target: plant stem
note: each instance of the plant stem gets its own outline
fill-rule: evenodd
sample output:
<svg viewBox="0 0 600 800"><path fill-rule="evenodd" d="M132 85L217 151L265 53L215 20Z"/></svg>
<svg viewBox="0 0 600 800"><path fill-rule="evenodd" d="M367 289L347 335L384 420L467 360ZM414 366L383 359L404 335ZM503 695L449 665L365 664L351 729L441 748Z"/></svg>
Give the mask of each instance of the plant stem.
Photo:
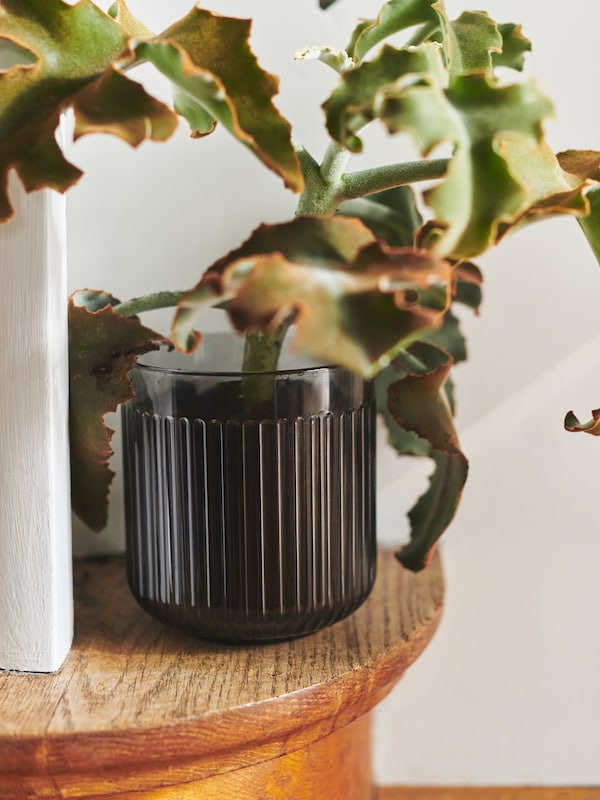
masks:
<svg viewBox="0 0 600 800"><path fill-rule="evenodd" d="M163 291L134 298L112 307L114 312L123 316L128 317L136 316L140 313L146 311L169 307L176 306L185 293L182 291Z"/></svg>
<svg viewBox="0 0 600 800"><path fill-rule="evenodd" d="M300 160L305 179L305 188L299 200L296 213L301 214L319 215L334 214L341 201L340 196L341 180L350 155L346 148L336 142L331 142L327 149L320 168L313 159L312 163Z"/></svg>
<svg viewBox="0 0 600 800"><path fill-rule="evenodd" d="M259 331L254 331L246 333L242 367L242 394L246 403L247 413L252 416L272 413L274 396L274 388L276 377L274 373L277 369L283 342L291 320L287 320L271 333Z"/></svg>
<svg viewBox="0 0 600 800"><path fill-rule="evenodd" d="M297 214L333 214L342 202L366 196L381 191L416 182L441 178L447 173L449 159L425 159L388 165L351 173L343 173L349 158L349 152L335 141L329 146L320 169L308 154L301 161L305 178L305 188L300 198L297 209Z"/></svg>
<svg viewBox="0 0 600 800"><path fill-rule="evenodd" d="M253 331L246 333L242 368L244 372L272 372L276 371L282 345L290 324L288 320L271 333L260 331Z"/></svg>
<svg viewBox="0 0 600 800"><path fill-rule="evenodd" d="M440 25L439 22L430 21L423 24L422 27L418 28L414 34L404 46L405 47L418 46L427 40L432 34L440 29Z"/></svg>
<svg viewBox="0 0 600 800"><path fill-rule="evenodd" d="M449 159L432 159L408 162L404 162L383 167L377 167L358 172L344 174L341 179L342 186L340 193L342 200L350 200L366 196L381 191L416 182L441 178L447 172Z"/></svg>

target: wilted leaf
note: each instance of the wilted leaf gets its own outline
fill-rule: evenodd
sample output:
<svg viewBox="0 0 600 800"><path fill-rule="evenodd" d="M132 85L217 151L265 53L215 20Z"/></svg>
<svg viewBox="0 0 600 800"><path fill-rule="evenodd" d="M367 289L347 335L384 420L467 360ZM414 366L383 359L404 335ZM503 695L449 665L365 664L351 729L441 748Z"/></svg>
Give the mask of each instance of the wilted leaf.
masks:
<svg viewBox="0 0 600 800"><path fill-rule="evenodd" d="M55 140L55 132L61 112L71 105L75 110L77 135L91 131L108 130L135 145L143 138L162 140L168 137L176 126L176 117L170 109L145 93L142 88L114 70L113 64L132 58L125 31L88 0L82 0L73 7L59 0L4 0L0 9L0 36L14 41L35 56L34 64L17 66L0 75L0 220L10 218L12 210L6 191L7 173L14 167L28 191L48 187L63 191L77 181L82 172L66 160Z"/></svg>
<svg viewBox="0 0 600 800"><path fill-rule="evenodd" d="M588 179L600 181L600 151L584 150L585 151L576 150L569 150L557 154L557 159L562 169L566 172L584 179Z"/></svg>
<svg viewBox="0 0 600 800"><path fill-rule="evenodd" d="M445 391L445 386L452 363L451 357L437 348L424 343L412 345L409 352L401 355L375 379L378 404L388 428L390 444L401 454L428 456L433 460L435 467L428 490L409 513L411 528L411 540L397 554L403 565L413 570L419 570L425 566L433 547L454 517L468 472L468 463L460 448Z"/></svg>
<svg viewBox="0 0 600 800"><path fill-rule="evenodd" d="M328 46L311 46L313 47L304 48L297 50L294 56L295 60L318 60L330 67L335 71L339 73L347 70L354 66L354 62L346 51Z"/></svg>
<svg viewBox="0 0 600 800"><path fill-rule="evenodd" d="M106 524L108 492L114 473L109 469L108 460L112 454L111 441L114 432L104 424L104 416L134 396L128 374L139 354L155 349L166 340L159 334L142 326L137 318L126 318L118 315L111 309L115 299L102 292L77 292L69 301L70 416L71 471L72 479L72 508L91 529L99 530Z"/></svg>
<svg viewBox="0 0 600 800"><path fill-rule="evenodd" d="M249 45L251 21L224 17L196 6L189 14L155 38L138 44L136 51L140 58L148 60L172 81L178 91L177 108L188 120L193 130L202 134L208 132L210 116L221 123L240 141L248 147L271 169L281 176L289 188L300 192L304 180L291 140L290 125L277 111L272 100L278 91L278 79L261 69Z"/></svg>
<svg viewBox="0 0 600 800"><path fill-rule="evenodd" d="M600 409L596 409L592 411L592 420L582 424L571 410L566 414L564 425L566 430L570 432L584 432L596 436L600 436Z"/></svg>
<svg viewBox="0 0 600 800"><path fill-rule="evenodd" d="M358 221L339 217L299 217L289 223L260 227L243 246L209 268L196 288L186 295L179 304L172 336L178 347L186 348L198 341L193 331L199 312L217 296L229 299L229 313L237 330L274 330L286 319L293 315L296 331L295 343L299 349L320 359L341 364L366 375L374 374L398 348L404 346L420 332L439 325L450 300L452 269L447 262L410 248L391 248L375 239L372 233Z"/></svg>

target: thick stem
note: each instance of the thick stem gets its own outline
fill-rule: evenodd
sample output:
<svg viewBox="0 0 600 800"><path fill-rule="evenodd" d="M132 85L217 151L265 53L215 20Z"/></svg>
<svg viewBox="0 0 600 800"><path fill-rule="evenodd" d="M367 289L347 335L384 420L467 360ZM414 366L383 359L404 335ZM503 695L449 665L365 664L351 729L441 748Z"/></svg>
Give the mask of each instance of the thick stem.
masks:
<svg viewBox="0 0 600 800"><path fill-rule="evenodd" d="M438 31L440 27L439 22L430 21L425 23L419 28L416 31L410 39L404 46L405 47L418 46L427 40L434 32Z"/></svg>
<svg viewBox="0 0 600 800"><path fill-rule="evenodd" d="M342 146L336 142L331 142L327 149L320 169L315 161L306 164L307 168L302 164L305 180L305 188L299 200L296 213L300 214L321 215L334 214L340 202L339 194L341 187L341 179L349 158L349 152Z"/></svg>
<svg viewBox="0 0 600 800"><path fill-rule="evenodd" d="M272 372L276 370L283 342L289 326L289 322L285 322L271 334L261 331L253 331L246 334L242 368L244 372Z"/></svg>
<svg viewBox="0 0 600 800"><path fill-rule="evenodd" d="M284 339L291 321L286 321L272 333L267 333L260 331L246 333L242 370L246 374L242 378L242 390L248 414L254 416L264 413L269 414L273 406L273 391L276 378L274 373L277 369Z"/></svg>
<svg viewBox="0 0 600 800"><path fill-rule="evenodd" d="M433 159L401 163L368 169L360 172L348 173L342 176L339 194L341 201L359 198L381 191L416 182L441 178L446 174L449 163L449 159Z"/></svg>

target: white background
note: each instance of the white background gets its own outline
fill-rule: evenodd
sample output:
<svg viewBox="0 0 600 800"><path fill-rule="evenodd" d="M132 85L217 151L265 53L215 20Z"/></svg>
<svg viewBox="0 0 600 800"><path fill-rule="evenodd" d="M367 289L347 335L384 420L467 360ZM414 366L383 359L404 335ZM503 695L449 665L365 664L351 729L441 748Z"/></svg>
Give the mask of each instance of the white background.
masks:
<svg viewBox="0 0 600 800"><path fill-rule="evenodd" d="M457 370L460 434L472 466L459 515L442 544L448 586L445 615L434 642L376 714L376 766L378 780L387 783L600 784L600 630L596 612L600 608L598 512L595 490L600 458L600 442L589 437L564 433L563 413L571 407L583 418L600 402L599 345L600 272L573 220L555 220L522 231L479 261L485 272L485 301L480 318L467 318L471 361ZM89 137L73 147L71 156L88 174L68 198L70 286L106 289L123 298L163 288L188 288L215 257L237 245L259 222L286 219L293 214L295 199L223 130L203 141L191 141L183 127L167 145L146 144L134 152L119 141ZM536 0L488 0L482 5L496 20L520 22L535 45L526 69L555 101L558 117L547 126L553 148L600 148L600 109L597 96L597 33L600 28L600 4L583 0L558 5ZM208 6L230 15L255 16L253 44L263 66L283 76L278 106L290 119L299 138L318 157L325 141L319 106L332 83L326 68L316 63L295 64L291 57L296 48L314 44L346 45L356 16L374 16L379 4L370 0L341 0L327 12L318 11L315 0L216 0ZM399 523L398 496L405 511L423 488L424 474L382 450L380 461L380 540L394 546L406 532ZM109 534L91 535L76 524L75 551L113 550L122 546L122 510L117 479ZM151 27L160 30L189 9L183 1L131 0L130 7ZM369 137L367 153L352 166L402 159L406 146L376 131ZM445 0L451 18L463 9L457 0ZM148 324L166 324L156 315Z"/></svg>

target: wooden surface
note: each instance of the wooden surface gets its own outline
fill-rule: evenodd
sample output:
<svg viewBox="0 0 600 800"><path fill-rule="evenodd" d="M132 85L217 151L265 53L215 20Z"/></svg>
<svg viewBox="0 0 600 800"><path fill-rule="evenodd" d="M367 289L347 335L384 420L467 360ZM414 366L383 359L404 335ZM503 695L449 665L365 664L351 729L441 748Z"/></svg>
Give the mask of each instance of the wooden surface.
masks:
<svg viewBox="0 0 600 800"><path fill-rule="evenodd" d="M378 800L600 800L600 788L538 787L414 787L380 787L378 796Z"/></svg>
<svg viewBox="0 0 600 800"><path fill-rule="evenodd" d="M404 571L389 552L380 556L378 577L371 597L353 616L312 636L278 644L240 647L197 640L155 622L138 607L126 587L122 559L80 563L76 569L76 636L73 650L62 670L54 675L0 675L0 797L5 798L16 784L30 792L15 797L117 797L168 797L149 793L158 788L196 781L295 752L329 735L366 713L383 698L432 637L441 613L444 583L437 556L425 572L415 575Z"/></svg>

